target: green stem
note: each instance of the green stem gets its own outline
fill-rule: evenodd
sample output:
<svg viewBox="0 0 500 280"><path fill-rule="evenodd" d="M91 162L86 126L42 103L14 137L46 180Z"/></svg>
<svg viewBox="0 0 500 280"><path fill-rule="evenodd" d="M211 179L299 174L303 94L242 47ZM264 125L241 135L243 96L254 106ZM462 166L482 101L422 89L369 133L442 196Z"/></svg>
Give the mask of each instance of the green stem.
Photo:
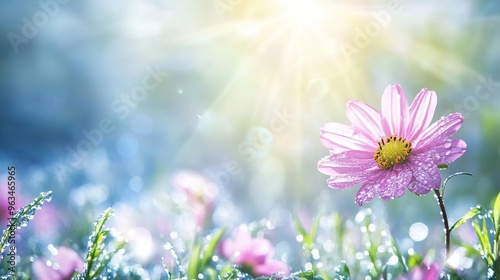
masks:
<svg viewBox="0 0 500 280"><path fill-rule="evenodd" d="M443 221L445 229L445 264L447 260L448 260L450 252L450 234L451 232L449 226L448 218L443 199L443 197L439 189L434 189L435 195L437 200L440 207L442 218L443 216Z"/></svg>

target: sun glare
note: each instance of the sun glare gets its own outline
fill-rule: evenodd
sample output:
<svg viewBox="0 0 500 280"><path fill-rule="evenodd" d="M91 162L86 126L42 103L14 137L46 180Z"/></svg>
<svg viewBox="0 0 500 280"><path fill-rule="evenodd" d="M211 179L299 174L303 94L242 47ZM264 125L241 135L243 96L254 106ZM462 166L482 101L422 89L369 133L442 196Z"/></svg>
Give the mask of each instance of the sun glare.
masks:
<svg viewBox="0 0 500 280"><path fill-rule="evenodd" d="M303 0L295 0L291 1L281 0L277 0L283 10L283 12L286 18L293 21L299 26L309 28L314 27L321 23L326 17L325 9L320 2Z"/></svg>

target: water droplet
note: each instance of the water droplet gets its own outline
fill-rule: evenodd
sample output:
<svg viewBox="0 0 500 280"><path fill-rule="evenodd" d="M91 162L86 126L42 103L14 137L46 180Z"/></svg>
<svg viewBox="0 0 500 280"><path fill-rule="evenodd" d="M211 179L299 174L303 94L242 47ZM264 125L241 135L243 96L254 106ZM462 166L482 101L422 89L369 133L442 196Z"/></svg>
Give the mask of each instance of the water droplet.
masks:
<svg viewBox="0 0 500 280"><path fill-rule="evenodd" d="M444 148L448 148L447 149L451 147L452 143L451 145L451 142L447 142L444 144Z"/></svg>
<svg viewBox="0 0 500 280"><path fill-rule="evenodd" d="M18 230L20 227L25 227L27 226L29 221L29 217L24 217L18 222L18 228L17 226Z"/></svg>
<svg viewBox="0 0 500 280"><path fill-rule="evenodd" d="M447 150L445 153L446 157L447 156L451 154L451 151Z"/></svg>
<svg viewBox="0 0 500 280"><path fill-rule="evenodd" d="M488 268L487 277L488 279L492 279L494 275L494 270L492 268Z"/></svg>
<svg viewBox="0 0 500 280"><path fill-rule="evenodd" d="M53 195L52 191L47 191L49 192L42 192L41 195L44 196L44 201L49 202L52 200Z"/></svg>

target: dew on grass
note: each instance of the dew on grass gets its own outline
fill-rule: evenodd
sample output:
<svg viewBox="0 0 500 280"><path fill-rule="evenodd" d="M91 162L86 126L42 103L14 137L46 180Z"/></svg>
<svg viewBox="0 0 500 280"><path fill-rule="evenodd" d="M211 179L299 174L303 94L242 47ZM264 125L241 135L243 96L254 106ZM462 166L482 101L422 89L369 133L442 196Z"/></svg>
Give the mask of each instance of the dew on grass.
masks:
<svg viewBox="0 0 500 280"><path fill-rule="evenodd" d="M490 279L492 279L494 276L494 270L492 268L488 268L487 274L487 278Z"/></svg>

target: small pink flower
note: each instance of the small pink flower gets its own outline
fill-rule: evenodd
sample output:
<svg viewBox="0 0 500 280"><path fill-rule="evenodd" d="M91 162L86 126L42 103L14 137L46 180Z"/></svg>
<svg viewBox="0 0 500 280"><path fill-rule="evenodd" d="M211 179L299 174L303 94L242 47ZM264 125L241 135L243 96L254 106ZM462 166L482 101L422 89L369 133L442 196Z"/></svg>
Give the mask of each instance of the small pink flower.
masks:
<svg viewBox="0 0 500 280"><path fill-rule="evenodd" d="M435 263L428 265L424 263L420 265L413 268L407 275L400 277L398 277L398 280L436 280L440 278L440 268L439 264Z"/></svg>
<svg viewBox="0 0 500 280"><path fill-rule="evenodd" d="M347 104L346 114L352 126L336 123L327 123L322 129L320 137L323 144L330 150L331 154L320 160L318 164L319 171L330 176L327 182L330 187L336 189L345 189L358 184L362 184L356 195L355 202L359 205L370 201L377 195L384 199L390 199L402 196L407 189L416 194L426 194L431 190L440 188L441 177L438 169L438 165L450 163L460 157L466 151L466 145L463 140L450 138L460 127L463 121L461 113L453 113L431 124L437 102L436 93L423 88L409 107L402 88L398 85L386 87L382 99L382 108L381 112L360 101L352 101Z"/></svg>
<svg viewBox="0 0 500 280"><path fill-rule="evenodd" d="M38 259L33 262L32 267L34 274L38 280L69 280L75 271L82 272L83 270L84 264L82 260L75 251L69 248L65 247L59 247L55 253L52 261L52 265L50 267L47 263L47 260L43 259Z"/></svg>
<svg viewBox="0 0 500 280"><path fill-rule="evenodd" d="M255 276L269 276L277 272L283 272L285 276L290 273L288 265L284 262L273 259L274 255L274 249L269 240L261 237L253 238L247 228L241 225L233 234L233 238L224 240L221 242L219 250L224 257L232 262L241 266L243 271L247 272Z"/></svg>
<svg viewBox="0 0 500 280"><path fill-rule="evenodd" d="M186 203L194 217L197 228L202 228L215 207L215 200L218 193L218 189L216 185L208 180L204 177L196 173L188 171L181 171L174 176L173 181L173 186L182 192Z"/></svg>

